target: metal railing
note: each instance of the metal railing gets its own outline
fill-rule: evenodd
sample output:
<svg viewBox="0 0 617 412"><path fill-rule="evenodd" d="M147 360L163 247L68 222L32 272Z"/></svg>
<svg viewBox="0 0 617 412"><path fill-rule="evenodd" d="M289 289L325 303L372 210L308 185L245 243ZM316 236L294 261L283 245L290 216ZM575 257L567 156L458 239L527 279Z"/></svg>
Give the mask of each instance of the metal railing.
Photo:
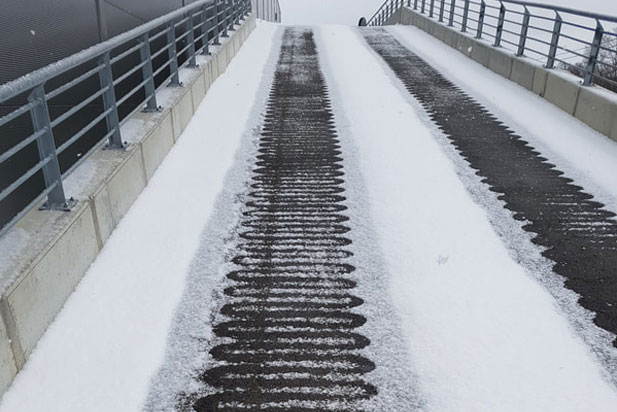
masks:
<svg viewBox="0 0 617 412"><path fill-rule="evenodd" d="M150 112L159 110L156 93L162 87L182 87L179 76L179 67L197 67L196 58L198 54L209 55L209 45L219 45L219 37L225 37L251 10L250 0L198 0L191 4L55 63L0 86L0 138L11 141L11 146L0 154L0 166L9 163L10 179L5 175L0 188L0 209L5 216L0 235L46 198L44 209L69 210L71 205L65 194L63 179L97 149L106 143L108 149L122 149L124 145L120 128L129 115L139 110ZM24 206L12 214L4 202L38 176L44 183L23 202ZM60 156L76 146L81 146L76 160L61 166ZM23 155L26 149L38 154L29 159ZM33 161L15 175L14 170L23 168L24 159Z"/></svg>
<svg viewBox="0 0 617 412"><path fill-rule="evenodd" d="M371 26L383 25L400 7L407 7L449 26L474 35L478 39L488 39L493 46L511 49L518 56L526 56L543 63L545 67L551 69L557 65L581 77L583 85L588 86L595 83L617 92L617 33L614 28L617 24L617 17L524 1L510 0L386 0L368 22Z"/></svg>

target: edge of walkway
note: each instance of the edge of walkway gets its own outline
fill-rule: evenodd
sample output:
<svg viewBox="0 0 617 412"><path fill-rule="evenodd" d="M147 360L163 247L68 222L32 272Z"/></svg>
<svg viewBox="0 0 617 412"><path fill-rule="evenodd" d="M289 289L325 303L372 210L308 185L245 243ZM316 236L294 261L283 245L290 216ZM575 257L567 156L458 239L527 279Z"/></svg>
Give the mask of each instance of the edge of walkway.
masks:
<svg viewBox="0 0 617 412"><path fill-rule="evenodd" d="M179 138L213 82L223 73L242 45L256 26L256 15L252 14L225 38L185 81L182 88L170 91L165 107L160 113L135 113L128 121L140 126L139 136L125 137L130 143L124 151L97 150L74 174L79 175L80 168L94 167L94 176L82 182L79 177L72 180L80 193L78 205L70 212L44 212L34 209L21 219L5 236L5 240L20 239L20 234L31 233L33 243L6 258L8 262L0 267L0 396L4 393L27 360L37 343L98 255L106 241L144 188L160 164Z"/></svg>
<svg viewBox="0 0 617 412"><path fill-rule="evenodd" d="M516 83L551 103L612 140L617 141L617 95L599 87L586 87L581 85L579 78L569 73L556 69L550 70L523 56L517 56L505 49L493 46L483 40L474 38L466 33L460 32L439 22L405 7L401 7L386 21L384 25L412 25L422 30L492 71L511 81Z"/></svg>

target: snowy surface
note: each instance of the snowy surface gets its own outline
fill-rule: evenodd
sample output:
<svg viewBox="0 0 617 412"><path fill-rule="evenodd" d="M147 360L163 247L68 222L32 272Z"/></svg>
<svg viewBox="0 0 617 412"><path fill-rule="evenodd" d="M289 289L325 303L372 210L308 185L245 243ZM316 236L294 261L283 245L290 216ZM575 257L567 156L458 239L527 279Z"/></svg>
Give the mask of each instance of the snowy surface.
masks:
<svg viewBox="0 0 617 412"><path fill-rule="evenodd" d="M526 139L570 177L574 179L598 199L606 203L610 209L617 212L617 186L614 181L617 174L617 143L595 131L572 116L513 82L508 81L460 53L456 52L442 42L414 27L408 26L392 26L387 28L394 34L408 47L490 110L516 132Z"/></svg>
<svg viewBox="0 0 617 412"><path fill-rule="evenodd" d="M371 211L391 278L391 291L402 322L413 369L429 411L613 411L617 401L617 393L606 379L603 369L557 308L551 296L515 262L491 226L483 209L473 201L431 131L360 38L348 28L323 27L321 46L329 63L328 82L337 96L344 96L343 107L360 154L360 162L371 203ZM362 71L348 71L349 60ZM333 98L334 106L342 100Z"/></svg>
<svg viewBox="0 0 617 412"><path fill-rule="evenodd" d="M138 411L145 400L150 379L163 359L168 331L174 309L183 291L185 275L199 242L201 230L208 219L248 120L262 73L260 69L266 62L274 29L271 25L260 25L224 73L212 86L183 135L167 156L146 188L109 239L103 250L61 312L35 349L27 364L3 398L0 408L1 412Z"/></svg>
<svg viewBox="0 0 617 412"><path fill-rule="evenodd" d="M356 25L361 17L370 18L382 4L384 0L279 0L283 24L300 24L304 25L315 24L335 24Z"/></svg>

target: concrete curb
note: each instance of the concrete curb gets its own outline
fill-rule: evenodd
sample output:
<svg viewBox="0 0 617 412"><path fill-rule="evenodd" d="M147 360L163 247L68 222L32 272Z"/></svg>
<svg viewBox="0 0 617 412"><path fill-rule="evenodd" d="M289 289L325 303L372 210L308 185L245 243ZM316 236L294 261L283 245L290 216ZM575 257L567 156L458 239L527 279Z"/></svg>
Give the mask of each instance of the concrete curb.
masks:
<svg viewBox="0 0 617 412"><path fill-rule="evenodd" d="M85 185L76 207L70 212L44 212L34 209L6 234L7 239L11 234L30 233L32 244L22 250L0 269L0 315L0 394L7 390L18 371L22 369L33 349L99 253L104 244L143 189L169 151L178 139L213 82L225 69L257 24L253 13L225 39L197 70L180 90L174 91L174 97L163 112L153 114L137 113L129 120L144 123L143 136L123 151L97 150L76 172L89 163L98 165L95 176Z"/></svg>
<svg viewBox="0 0 617 412"><path fill-rule="evenodd" d="M400 24L413 25L433 36L494 72L514 82L540 96L597 131L617 142L617 95L599 87L585 87L580 84L580 79L568 73L558 70L549 70L524 57L519 57L504 49L496 47L458 31L446 25L416 12L409 8L404 7L396 11L386 22L386 25Z"/></svg>

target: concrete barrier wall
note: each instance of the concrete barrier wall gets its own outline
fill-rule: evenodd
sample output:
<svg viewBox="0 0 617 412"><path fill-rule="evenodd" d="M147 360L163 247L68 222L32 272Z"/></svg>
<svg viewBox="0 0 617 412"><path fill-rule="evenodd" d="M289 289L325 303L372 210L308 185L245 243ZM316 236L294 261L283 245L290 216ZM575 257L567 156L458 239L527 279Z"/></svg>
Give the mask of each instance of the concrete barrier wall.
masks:
<svg viewBox="0 0 617 412"><path fill-rule="evenodd" d="M60 310L102 248L107 239L144 188L168 152L180 136L212 83L225 69L256 25L254 13L224 39L199 66L184 82L184 87L173 90L162 112L153 114L137 113L128 120L142 126L137 139L133 136L126 150L98 150L73 173L78 176L80 169L96 166L96 175L81 183L77 206L70 212L40 211L35 209L29 213L13 228L3 236L0 254L5 249L10 251L11 243L29 233L28 246L6 254L7 259L0 264L0 315L0 394L4 392L30 355L43 334Z"/></svg>
<svg viewBox="0 0 617 412"><path fill-rule="evenodd" d="M550 70L527 58L515 56L512 52L500 47L495 47L484 41L475 38L417 12L404 6L396 12L386 21L387 25L398 24L413 25L433 36L446 44L498 74L514 82L540 96L599 132L617 141L617 94L598 87L584 87L576 76L561 70Z"/></svg>

